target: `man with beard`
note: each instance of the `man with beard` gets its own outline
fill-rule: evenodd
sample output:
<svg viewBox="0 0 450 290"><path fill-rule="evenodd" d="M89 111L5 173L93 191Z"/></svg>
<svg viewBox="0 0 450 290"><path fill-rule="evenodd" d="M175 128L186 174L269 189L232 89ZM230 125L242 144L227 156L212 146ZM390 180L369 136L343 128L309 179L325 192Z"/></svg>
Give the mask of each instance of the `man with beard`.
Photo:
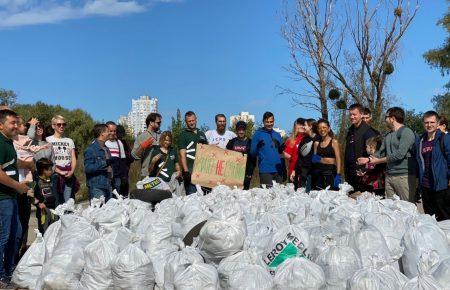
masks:
<svg viewBox="0 0 450 290"><path fill-rule="evenodd" d="M162 118L160 114L156 113L151 113L146 117L146 122L147 130L138 135L134 144L132 151L132 155L135 160L141 160L141 178L146 178L149 174L148 169L151 161L152 145L159 143L160 136L161 134L159 130L161 123Z"/></svg>
<svg viewBox="0 0 450 290"><path fill-rule="evenodd" d="M215 116L216 130L208 130L205 134L210 145L216 145L221 148L225 149L228 142L232 139L236 137L236 135L233 131L226 130L226 118L224 114L218 114Z"/></svg>
<svg viewBox="0 0 450 290"><path fill-rule="evenodd" d="M386 170L385 186L387 198L392 198L394 194L398 195L402 200L413 202L416 188L416 175L415 177L416 162L414 156L415 141L416 137L414 132L403 124L405 119L405 113L403 109L398 107L393 107L388 109L385 115L385 121L390 131L385 137L379 150L376 154L369 157L362 157L358 159L358 165L364 165L368 163L374 164L387 163Z"/></svg>

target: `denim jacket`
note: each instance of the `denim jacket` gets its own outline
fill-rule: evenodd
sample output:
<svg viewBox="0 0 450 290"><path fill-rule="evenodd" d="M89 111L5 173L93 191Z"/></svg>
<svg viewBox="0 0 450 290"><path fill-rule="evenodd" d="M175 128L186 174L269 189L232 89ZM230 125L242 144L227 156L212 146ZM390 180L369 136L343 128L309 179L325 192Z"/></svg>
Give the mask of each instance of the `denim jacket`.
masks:
<svg viewBox="0 0 450 290"><path fill-rule="evenodd" d="M97 188L108 189L111 185L111 180L110 175L108 171L108 166L106 160L106 151L110 150L105 146L101 147L98 140L94 140L87 148L84 153L84 166L86 177L86 183L88 187L93 188Z"/></svg>

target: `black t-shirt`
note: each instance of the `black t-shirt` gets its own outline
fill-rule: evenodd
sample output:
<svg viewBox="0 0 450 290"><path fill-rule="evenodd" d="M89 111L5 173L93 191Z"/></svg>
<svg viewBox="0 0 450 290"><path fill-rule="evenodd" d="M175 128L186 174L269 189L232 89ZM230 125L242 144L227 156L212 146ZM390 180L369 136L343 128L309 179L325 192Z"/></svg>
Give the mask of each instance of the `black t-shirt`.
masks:
<svg viewBox="0 0 450 290"><path fill-rule="evenodd" d="M242 140L236 137L227 142L226 149L247 154L246 173L246 175L252 175L256 162L256 158L252 156L249 154L251 145L251 139L248 139Z"/></svg>
<svg viewBox="0 0 450 290"><path fill-rule="evenodd" d="M169 148L167 153L162 152L160 146L154 146L151 155L151 159L160 153L161 155L160 159L156 163L154 167L152 172L150 172L150 177L155 177L159 173L158 177L162 179L167 182L169 182L173 173L175 172L176 168L176 164L178 161L178 157L177 153L173 148Z"/></svg>

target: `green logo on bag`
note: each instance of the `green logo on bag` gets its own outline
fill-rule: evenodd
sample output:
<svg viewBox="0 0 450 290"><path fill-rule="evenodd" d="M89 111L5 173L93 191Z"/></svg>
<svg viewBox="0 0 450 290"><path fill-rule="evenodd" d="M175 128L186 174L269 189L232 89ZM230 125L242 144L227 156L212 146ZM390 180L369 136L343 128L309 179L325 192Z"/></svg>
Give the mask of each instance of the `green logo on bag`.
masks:
<svg viewBox="0 0 450 290"><path fill-rule="evenodd" d="M156 178L154 180L150 181L150 182L143 185L143 188L147 190L154 188L160 184L161 184L161 183L160 179Z"/></svg>

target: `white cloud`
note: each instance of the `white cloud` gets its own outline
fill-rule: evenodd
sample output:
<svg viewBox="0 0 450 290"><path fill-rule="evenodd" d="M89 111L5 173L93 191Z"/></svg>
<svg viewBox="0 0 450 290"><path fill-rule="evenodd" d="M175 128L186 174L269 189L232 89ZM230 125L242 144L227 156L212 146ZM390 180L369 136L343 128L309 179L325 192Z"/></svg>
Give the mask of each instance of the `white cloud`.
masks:
<svg viewBox="0 0 450 290"><path fill-rule="evenodd" d="M20 26L41 24L56 23L66 20L83 18L101 15L106 16L118 16L122 15L142 12L148 9L151 5L159 2L170 3L182 2L182 0L148 0L144 1L138 0L80 0L72 1L50 0L0 0L0 28L16 27Z"/></svg>

